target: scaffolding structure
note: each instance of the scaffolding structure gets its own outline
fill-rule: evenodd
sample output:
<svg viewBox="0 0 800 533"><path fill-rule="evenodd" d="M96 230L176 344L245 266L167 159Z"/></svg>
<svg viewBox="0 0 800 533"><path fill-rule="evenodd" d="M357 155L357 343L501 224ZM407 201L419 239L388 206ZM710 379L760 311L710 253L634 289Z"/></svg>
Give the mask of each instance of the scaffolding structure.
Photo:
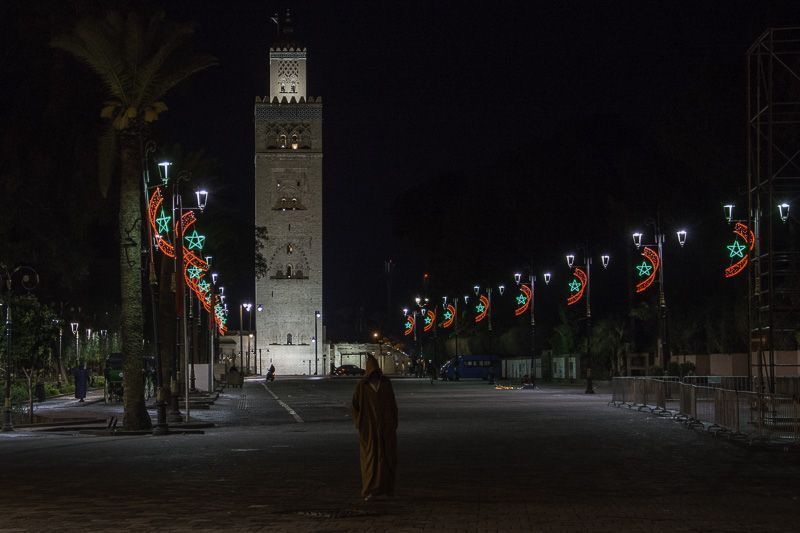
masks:
<svg viewBox="0 0 800 533"><path fill-rule="evenodd" d="M800 328L800 259L799 246L800 176L800 27L767 29L753 44L746 54L747 84L747 168L748 224L755 236L755 245L750 253L749 288L750 372L758 379L763 390L775 391L775 377L798 374L798 332Z"/></svg>

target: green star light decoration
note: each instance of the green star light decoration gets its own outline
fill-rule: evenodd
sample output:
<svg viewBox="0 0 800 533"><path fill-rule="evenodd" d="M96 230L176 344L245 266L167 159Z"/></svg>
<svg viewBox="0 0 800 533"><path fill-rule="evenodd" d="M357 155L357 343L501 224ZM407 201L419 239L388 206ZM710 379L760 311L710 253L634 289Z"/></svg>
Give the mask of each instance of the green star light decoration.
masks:
<svg viewBox="0 0 800 533"><path fill-rule="evenodd" d="M188 268L187 267L187 272L192 279L200 278L203 272L200 268L194 265L193 265Z"/></svg>
<svg viewBox="0 0 800 533"><path fill-rule="evenodd" d="M171 219L171 216L167 215L164 209L162 207L160 216L156 220L158 227L158 234L165 233L169 233L169 223Z"/></svg>
<svg viewBox="0 0 800 533"><path fill-rule="evenodd" d="M446 311L443 315L445 319L446 320L450 320L452 317L453 316L451 312L450 311Z"/></svg>
<svg viewBox="0 0 800 533"><path fill-rule="evenodd" d="M645 261L643 261L641 265L637 265L636 268L638 271L638 275L641 277L649 276L651 272L653 267Z"/></svg>
<svg viewBox="0 0 800 533"><path fill-rule="evenodd" d="M475 309L478 314L483 313L485 309L485 306L482 304L478 304Z"/></svg>
<svg viewBox="0 0 800 533"><path fill-rule="evenodd" d="M569 285L570 289L571 292L575 292L575 293L579 292L580 289L582 284L576 279L573 279Z"/></svg>
<svg viewBox="0 0 800 533"><path fill-rule="evenodd" d="M525 295L523 294L521 294L516 297L516 301L519 306L520 306L524 305L527 301L527 299Z"/></svg>
<svg viewBox="0 0 800 533"><path fill-rule="evenodd" d="M202 292L206 292L210 289L210 285L206 280L202 280L198 285L199 290Z"/></svg>
<svg viewBox="0 0 800 533"><path fill-rule="evenodd" d="M192 234L185 237L185 239L187 242L190 250L195 249L202 250L204 241L206 237L198 233L195 229Z"/></svg>
<svg viewBox="0 0 800 533"><path fill-rule="evenodd" d="M412 325L409 321L406 321L404 325L405 329L411 329Z"/></svg>
<svg viewBox="0 0 800 533"><path fill-rule="evenodd" d="M428 325L430 324L432 320L430 316L426 316L424 320L425 324Z"/></svg>
<svg viewBox="0 0 800 533"><path fill-rule="evenodd" d="M730 258L737 257L744 258L744 250L747 248L737 240L735 240L732 245L726 246L730 253Z"/></svg>

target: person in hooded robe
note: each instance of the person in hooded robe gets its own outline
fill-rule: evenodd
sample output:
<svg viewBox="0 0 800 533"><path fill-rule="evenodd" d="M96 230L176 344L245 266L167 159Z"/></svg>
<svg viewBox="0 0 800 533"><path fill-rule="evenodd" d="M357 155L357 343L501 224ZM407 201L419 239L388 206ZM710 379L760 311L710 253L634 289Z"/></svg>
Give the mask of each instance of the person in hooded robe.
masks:
<svg viewBox="0 0 800 533"><path fill-rule="evenodd" d="M80 400L78 401L83 403L87 393L90 377L88 369L87 370L85 361L83 364L74 370L75 398Z"/></svg>
<svg viewBox="0 0 800 533"><path fill-rule="evenodd" d="M398 424L398 412L391 381L383 375L375 358L369 355L366 362L365 376L358 382L352 399L353 419L359 434L360 460L362 483L362 495L366 501L380 495L393 496L397 464L397 441L396 432Z"/></svg>

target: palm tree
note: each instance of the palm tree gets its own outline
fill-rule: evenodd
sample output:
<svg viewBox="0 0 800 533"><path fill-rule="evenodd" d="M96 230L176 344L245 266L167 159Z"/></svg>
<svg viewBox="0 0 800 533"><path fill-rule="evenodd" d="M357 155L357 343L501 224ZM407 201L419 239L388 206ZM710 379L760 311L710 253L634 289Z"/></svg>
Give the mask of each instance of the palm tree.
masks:
<svg viewBox="0 0 800 533"><path fill-rule="evenodd" d="M126 359L124 370L124 427L131 429L146 429L152 425L144 403L142 370L143 366L143 318L141 256L142 185L141 148L149 124L154 123L167 108L163 98L175 86L192 75L217 63L215 57L194 54L189 46L193 30L190 25L167 25L161 12L146 19L132 12L125 16L110 10L103 19L87 18L79 22L71 32L54 38L50 45L66 51L85 63L100 77L109 97L99 114L110 121L108 130L101 139L99 156L100 164L98 179L104 196L109 188L112 165L119 162L119 244L121 311L121 340Z"/></svg>

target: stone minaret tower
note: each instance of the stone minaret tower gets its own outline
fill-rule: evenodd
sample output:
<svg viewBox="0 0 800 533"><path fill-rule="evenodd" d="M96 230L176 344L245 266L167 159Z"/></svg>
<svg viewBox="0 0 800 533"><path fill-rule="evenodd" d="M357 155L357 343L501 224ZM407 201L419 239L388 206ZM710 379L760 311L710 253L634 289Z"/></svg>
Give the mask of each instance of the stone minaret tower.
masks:
<svg viewBox="0 0 800 533"><path fill-rule="evenodd" d="M323 273L322 238L322 99L307 96L306 49L295 40L292 18L288 11L283 16L272 19L278 26L277 39L269 51L269 97L256 97L254 113L255 133L255 214L257 225L266 227L268 239L264 254L269 268L266 276L256 281L255 304L264 306L260 313L254 308L256 328L256 357L260 356L264 370L274 363L277 374L324 374L322 318L316 319L316 311L322 312L322 279ZM315 358L315 321L317 322L318 358Z"/></svg>

